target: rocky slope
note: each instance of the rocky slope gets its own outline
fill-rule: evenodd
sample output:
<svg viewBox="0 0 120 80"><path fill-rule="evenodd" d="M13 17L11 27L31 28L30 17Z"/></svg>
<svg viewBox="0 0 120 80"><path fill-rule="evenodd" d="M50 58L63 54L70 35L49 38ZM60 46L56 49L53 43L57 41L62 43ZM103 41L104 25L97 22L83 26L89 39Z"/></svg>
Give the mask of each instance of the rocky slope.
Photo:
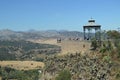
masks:
<svg viewBox="0 0 120 80"><path fill-rule="evenodd" d="M46 66L44 72L43 70L43 74L42 79L50 79L54 80L55 77L58 73L59 75L59 72L65 69L69 70L72 76L72 80L116 80L114 79L113 78L115 74L112 74L112 72L113 64L101 60L100 57L96 56L90 56L90 58L87 54L85 55L81 55L80 53L76 53L74 56L73 54L62 56L55 56L46 58L45 61Z"/></svg>

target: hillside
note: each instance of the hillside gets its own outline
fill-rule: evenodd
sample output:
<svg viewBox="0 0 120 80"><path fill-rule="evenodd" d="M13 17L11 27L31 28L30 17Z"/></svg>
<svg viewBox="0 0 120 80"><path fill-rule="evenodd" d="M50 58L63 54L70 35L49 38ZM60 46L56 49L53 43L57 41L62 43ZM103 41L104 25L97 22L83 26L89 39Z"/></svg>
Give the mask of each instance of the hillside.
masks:
<svg viewBox="0 0 120 80"><path fill-rule="evenodd" d="M55 76L57 76L58 75L60 71L65 70L66 70L66 69L70 71L72 78L71 76L71 80L116 80L115 77L117 73L115 73L113 72L115 67L117 67L110 63L105 61L101 60L100 55L98 56L94 55L93 52L91 53L86 53L85 55L81 55L81 53L71 54L66 55L62 56L48 56L48 57L45 61L45 66L46 64L45 68L43 76L42 74L42 79L48 79L55 80ZM91 54L91 56L87 55L90 54Z"/></svg>
<svg viewBox="0 0 120 80"><path fill-rule="evenodd" d="M28 59L32 60L30 59L36 59L34 58L36 54L37 55L44 54L50 55L49 54L59 53L61 50L61 48L59 46L47 44L43 44L33 43L28 41L20 40L0 40L0 60L17 60L15 59L19 60Z"/></svg>

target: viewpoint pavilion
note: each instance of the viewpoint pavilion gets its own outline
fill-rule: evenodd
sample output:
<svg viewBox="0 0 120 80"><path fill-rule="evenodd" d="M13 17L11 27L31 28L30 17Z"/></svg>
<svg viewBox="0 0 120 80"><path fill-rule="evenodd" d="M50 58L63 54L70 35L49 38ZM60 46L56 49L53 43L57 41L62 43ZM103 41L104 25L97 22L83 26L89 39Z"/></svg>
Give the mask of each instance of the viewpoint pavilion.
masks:
<svg viewBox="0 0 120 80"><path fill-rule="evenodd" d="M83 26L84 36L84 40L89 40L93 38L95 38L97 40L101 40L101 32L100 34L101 30L101 25L95 23L95 22L96 21L91 18L92 19L88 20L88 24L87 24Z"/></svg>

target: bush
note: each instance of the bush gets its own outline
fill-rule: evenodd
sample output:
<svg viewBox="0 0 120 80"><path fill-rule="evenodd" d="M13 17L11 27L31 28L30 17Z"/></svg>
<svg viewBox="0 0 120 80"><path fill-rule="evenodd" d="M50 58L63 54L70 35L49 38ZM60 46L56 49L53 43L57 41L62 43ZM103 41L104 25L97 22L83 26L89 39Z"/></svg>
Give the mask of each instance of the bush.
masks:
<svg viewBox="0 0 120 80"><path fill-rule="evenodd" d="M34 69L36 70L30 70L24 71L18 70L11 68L7 67L4 67L0 68L0 75L2 78L2 80L38 80L39 78L39 74L38 70Z"/></svg>
<svg viewBox="0 0 120 80"><path fill-rule="evenodd" d="M116 76L116 79L120 79L120 74L119 72Z"/></svg>
<svg viewBox="0 0 120 80"><path fill-rule="evenodd" d="M113 40L114 45L116 48L117 53L117 57L120 58L120 32L119 32L115 30L111 30L113 31L108 31L107 34L109 38Z"/></svg>
<svg viewBox="0 0 120 80"><path fill-rule="evenodd" d="M92 50L96 50L98 46L98 44L96 40L97 39L93 39L92 38L91 43Z"/></svg>
<svg viewBox="0 0 120 80"><path fill-rule="evenodd" d="M58 76L57 76L55 80L71 80L71 75L69 70L64 70L60 72Z"/></svg>

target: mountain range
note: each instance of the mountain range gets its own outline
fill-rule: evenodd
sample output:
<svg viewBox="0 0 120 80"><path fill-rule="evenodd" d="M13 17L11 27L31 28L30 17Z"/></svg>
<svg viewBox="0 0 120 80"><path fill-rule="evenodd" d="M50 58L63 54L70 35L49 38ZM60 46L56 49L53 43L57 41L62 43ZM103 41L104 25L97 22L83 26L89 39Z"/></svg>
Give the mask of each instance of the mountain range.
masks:
<svg viewBox="0 0 120 80"><path fill-rule="evenodd" d="M22 40L37 39L52 38L64 38L62 39L69 38L77 38L75 37L79 38L83 38L83 33L78 31L74 31L60 30L61 31L53 30L39 31L34 30L24 31L14 31L7 29L3 30L0 30L0 40L12 40L13 39L18 40Z"/></svg>

